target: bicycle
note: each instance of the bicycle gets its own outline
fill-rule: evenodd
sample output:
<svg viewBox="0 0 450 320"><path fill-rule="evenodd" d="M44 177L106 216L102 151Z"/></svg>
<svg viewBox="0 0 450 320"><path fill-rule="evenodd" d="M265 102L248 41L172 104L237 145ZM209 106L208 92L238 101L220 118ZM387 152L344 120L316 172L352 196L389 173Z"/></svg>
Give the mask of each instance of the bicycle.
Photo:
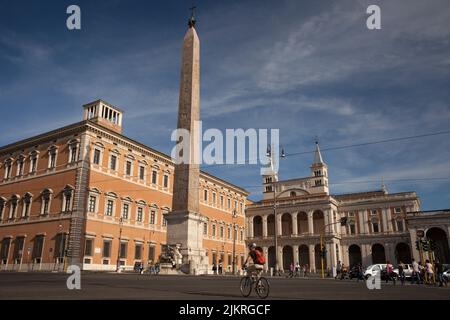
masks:
<svg viewBox="0 0 450 320"><path fill-rule="evenodd" d="M240 282L240 288L241 294L245 297L249 297L253 288L257 294L261 299L265 299L269 295L270 287L268 280L263 277L259 277L257 274L253 273L251 275L247 275L242 278Z"/></svg>

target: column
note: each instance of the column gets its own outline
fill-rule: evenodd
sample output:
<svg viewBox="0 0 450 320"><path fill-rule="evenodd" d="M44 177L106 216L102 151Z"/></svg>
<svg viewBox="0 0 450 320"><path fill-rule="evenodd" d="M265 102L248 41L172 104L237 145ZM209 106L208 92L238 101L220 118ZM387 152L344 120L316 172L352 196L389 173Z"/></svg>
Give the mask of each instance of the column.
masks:
<svg viewBox="0 0 450 320"><path fill-rule="evenodd" d="M392 219L391 209L390 208L386 208L387 217L388 231L389 232L393 232L393 228Z"/></svg>
<svg viewBox="0 0 450 320"><path fill-rule="evenodd" d="M283 270L283 248L282 246L278 246L277 251L278 249L278 266L280 270Z"/></svg>
<svg viewBox="0 0 450 320"><path fill-rule="evenodd" d="M310 212L307 212L308 223L309 233L310 234L312 235L314 233L313 220L313 211L308 211Z"/></svg>
<svg viewBox="0 0 450 320"><path fill-rule="evenodd" d="M334 265L333 258L332 259L333 244L331 243L327 243L325 244L326 252L326 259L324 263L324 267L325 275L327 274L327 269L333 270L332 269Z"/></svg>
<svg viewBox="0 0 450 320"><path fill-rule="evenodd" d="M370 245L364 244L362 244L361 247L362 259L362 263L365 268L371 264L372 264L371 250Z"/></svg>
<svg viewBox="0 0 450 320"><path fill-rule="evenodd" d="M388 232L387 227L387 215L386 210L384 207L382 210L382 221L383 229L383 233L387 233Z"/></svg>
<svg viewBox="0 0 450 320"><path fill-rule="evenodd" d="M292 233L295 235L299 234L298 233L297 215L297 214L298 213L293 213L291 214L292 218Z"/></svg>
<svg viewBox="0 0 450 320"><path fill-rule="evenodd" d="M308 245L309 249L309 265L311 273L316 271L315 266L315 256L314 249L315 245L314 244L310 244Z"/></svg>
<svg viewBox="0 0 450 320"><path fill-rule="evenodd" d="M267 219L267 215L263 215L262 219L263 223L263 236L264 238L268 236L268 232Z"/></svg>
<svg viewBox="0 0 450 320"><path fill-rule="evenodd" d="M331 242L329 246L330 246L329 254L331 259L329 260L330 262L330 269L331 267L333 277L337 276L336 275L337 256L336 248L336 244L333 240L333 242Z"/></svg>
<svg viewBox="0 0 450 320"><path fill-rule="evenodd" d="M367 222L366 215L364 211L358 211L359 219L359 224L360 232L363 234L368 234L368 228Z"/></svg>
<svg viewBox="0 0 450 320"><path fill-rule="evenodd" d="M254 236L253 221L253 217L249 217L248 220L248 232L249 238L253 238Z"/></svg>
<svg viewBox="0 0 450 320"><path fill-rule="evenodd" d="M264 270L267 270L265 271L269 270L269 266L268 265L269 261L268 256L269 258L268 251L268 247L263 247L263 253L266 258L266 262L264 266Z"/></svg>
<svg viewBox="0 0 450 320"><path fill-rule="evenodd" d="M293 246L295 245L292 246L294 250L293 251L294 256L293 258L294 264L297 264L299 261L299 249L298 245Z"/></svg>
<svg viewBox="0 0 450 320"><path fill-rule="evenodd" d="M349 258L348 245L341 245L341 251L342 263L347 266L349 266Z"/></svg>
<svg viewBox="0 0 450 320"><path fill-rule="evenodd" d="M281 214L277 214L277 218L276 216L277 222L277 234L278 236L282 235L282 227L281 218Z"/></svg>
<svg viewBox="0 0 450 320"><path fill-rule="evenodd" d="M410 228L409 231L410 235L411 249L412 258L414 258L417 262L421 260L420 253L416 248L417 234L416 236L417 229L415 228Z"/></svg>

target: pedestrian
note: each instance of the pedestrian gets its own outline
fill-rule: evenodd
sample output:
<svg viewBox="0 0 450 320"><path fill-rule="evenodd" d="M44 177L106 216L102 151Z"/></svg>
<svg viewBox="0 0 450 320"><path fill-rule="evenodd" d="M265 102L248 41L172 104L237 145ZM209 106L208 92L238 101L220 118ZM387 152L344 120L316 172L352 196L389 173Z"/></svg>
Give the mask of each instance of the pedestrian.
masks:
<svg viewBox="0 0 450 320"><path fill-rule="evenodd" d="M338 261L337 265L336 266L336 274L335 279L336 279L341 275L341 271L343 266L341 263L341 261Z"/></svg>
<svg viewBox="0 0 450 320"><path fill-rule="evenodd" d="M400 279L402 285L404 285L405 279L404 265L400 260L398 267L398 275Z"/></svg>
<svg viewBox="0 0 450 320"><path fill-rule="evenodd" d="M217 275L217 267L216 262L213 262L212 269L214 275Z"/></svg>
<svg viewBox="0 0 450 320"><path fill-rule="evenodd" d="M223 265L222 260L219 260L219 268L218 266L219 275L222 275L223 267Z"/></svg>
<svg viewBox="0 0 450 320"><path fill-rule="evenodd" d="M290 268L289 271L290 269L289 276L289 277L293 277L294 275L295 266L293 262L290 264Z"/></svg>
<svg viewBox="0 0 450 320"><path fill-rule="evenodd" d="M433 284L433 274L434 276L433 266L430 262L429 260L426 260L425 266L427 278L427 281L429 284Z"/></svg>
<svg viewBox="0 0 450 320"><path fill-rule="evenodd" d="M309 270L309 265L307 264L305 264L304 269L304 277L307 277Z"/></svg>
<svg viewBox="0 0 450 320"><path fill-rule="evenodd" d="M300 269L300 265L297 261L295 268L295 276L298 277L299 277Z"/></svg>
<svg viewBox="0 0 450 320"><path fill-rule="evenodd" d="M420 272L419 263L413 259L412 260L412 265L413 271L412 275L411 282L413 285L416 281L418 285L420 284L420 280L421 280L420 276Z"/></svg>
<svg viewBox="0 0 450 320"><path fill-rule="evenodd" d="M391 261L387 261L386 270L386 282L387 284L389 280L392 280L394 285L395 285L395 279L393 271L393 265L389 262Z"/></svg>
<svg viewBox="0 0 450 320"><path fill-rule="evenodd" d="M357 268L357 281L358 283L361 279L362 281L364 280L363 269L361 263L358 263Z"/></svg>
<svg viewBox="0 0 450 320"><path fill-rule="evenodd" d="M436 259L435 265L435 269L439 283L439 287L442 287L445 282L446 287L448 282L444 281L443 270L443 266L438 259L437 261Z"/></svg>

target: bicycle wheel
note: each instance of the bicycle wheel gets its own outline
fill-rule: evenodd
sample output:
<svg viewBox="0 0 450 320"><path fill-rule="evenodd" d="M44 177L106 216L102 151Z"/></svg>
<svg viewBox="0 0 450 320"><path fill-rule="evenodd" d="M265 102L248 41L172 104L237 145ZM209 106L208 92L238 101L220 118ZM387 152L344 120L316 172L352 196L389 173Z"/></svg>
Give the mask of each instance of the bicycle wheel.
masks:
<svg viewBox="0 0 450 320"><path fill-rule="evenodd" d="M269 283L267 279L263 277L261 277L257 282L255 286L255 290L258 296L263 299L267 298L268 294L269 296L270 287Z"/></svg>
<svg viewBox="0 0 450 320"><path fill-rule="evenodd" d="M244 277L243 277L240 282L240 289L241 293L244 297L248 297L251 293L252 287L252 279L248 276Z"/></svg>

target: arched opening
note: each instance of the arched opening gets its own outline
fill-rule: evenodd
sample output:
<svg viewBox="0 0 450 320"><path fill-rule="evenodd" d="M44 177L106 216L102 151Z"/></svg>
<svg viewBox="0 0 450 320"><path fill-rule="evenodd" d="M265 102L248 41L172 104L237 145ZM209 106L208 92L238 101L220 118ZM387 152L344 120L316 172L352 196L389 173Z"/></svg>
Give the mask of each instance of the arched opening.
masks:
<svg viewBox="0 0 450 320"><path fill-rule="evenodd" d="M268 267L270 268L274 268L274 271L276 266L276 261L275 248L276 247L272 246L268 248L268 258L267 263L268 261Z"/></svg>
<svg viewBox="0 0 450 320"><path fill-rule="evenodd" d="M354 244L348 247L350 248L348 249L349 253L349 266L352 267L356 265L361 264L362 266L362 257L361 248L357 245Z"/></svg>
<svg viewBox="0 0 450 320"><path fill-rule="evenodd" d="M314 234L319 234L323 232L324 230L324 215L322 211L318 210L313 213L313 228Z"/></svg>
<svg viewBox="0 0 450 320"><path fill-rule="evenodd" d="M382 264L386 263L386 259L384 246L380 244L374 244L372 247L372 263L375 264Z"/></svg>
<svg viewBox="0 0 450 320"><path fill-rule="evenodd" d="M434 255L435 259L439 260L439 262L447 264L450 263L450 255L448 242L448 238L446 232L440 228L434 227L429 229L426 233L426 237L434 242L435 246Z"/></svg>
<svg viewBox="0 0 450 320"><path fill-rule="evenodd" d="M263 235L263 224L262 217L260 216L255 216L253 219L253 236L256 237L262 237Z"/></svg>
<svg viewBox="0 0 450 320"><path fill-rule="evenodd" d="M290 246L284 246L283 249L283 269L286 270L290 270L290 266L292 262L293 264L293 248Z"/></svg>
<svg viewBox="0 0 450 320"><path fill-rule="evenodd" d="M272 214L267 217L267 228L268 236L274 236L275 232L275 219L273 214Z"/></svg>
<svg viewBox="0 0 450 320"><path fill-rule="evenodd" d="M322 262L320 252L320 248L321 250L320 244L316 244L315 247L315 264L316 272L321 272L322 264ZM326 255L324 257L324 270L326 270L327 266Z"/></svg>
<svg viewBox="0 0 450 320"><path fill-rule="evenodd" d="M399 262L406 263L411 263L411 254L409 245L405 243L398 243L396 246L395 250L396 262L399 263Z"/></svg>
<svg viewBox="0 0 450 320"><path fill-rule="evenodd" d="M290 193L290 197L296 197L296 192L295 191L291 191Z"/></svg>
<svg viewBox="0 0 450 320"><path fill-rule="evenodd" d="M307 234L309 231L308 225L308 221L307 214L304 212L299 212L297 216L297 224L298 234Z"/></svg>
<svg viewBox="0 0 450 320"><path fill-rule="evenodd" d="M307 245L300 245L299 248L299 264L302 265L308 265L308 269L310 264L309 257L309 249Z"/></svg>
<svg viewBox="0 0 450 320"><path fill-rule="evenodd" d="M288 236L292 235L292 218L291 214L287 213L286 213L284 214L283 214L281 219L282 227L282 235L284 236Z"/></svg>

